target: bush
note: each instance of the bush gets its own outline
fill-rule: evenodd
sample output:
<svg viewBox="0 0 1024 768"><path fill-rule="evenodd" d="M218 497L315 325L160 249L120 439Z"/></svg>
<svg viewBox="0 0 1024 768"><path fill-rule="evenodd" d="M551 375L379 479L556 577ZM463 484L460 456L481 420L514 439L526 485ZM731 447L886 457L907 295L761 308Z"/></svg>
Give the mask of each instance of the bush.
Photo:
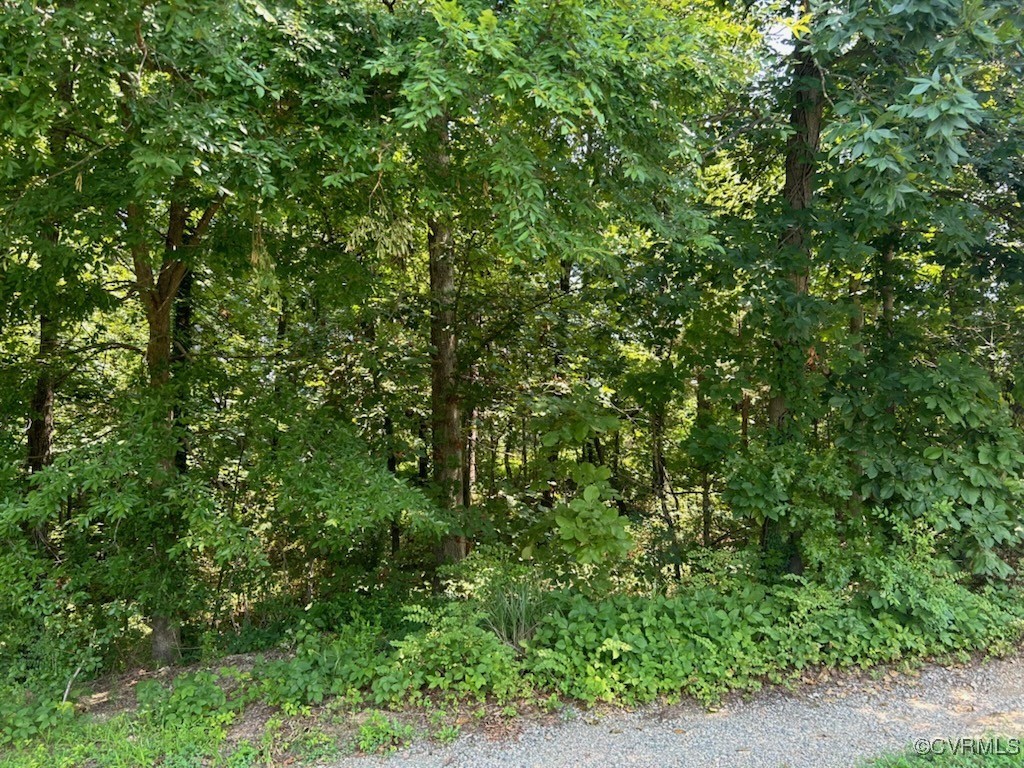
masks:
<svg viewBox="0 0 1024 768"><path fill-rule="evenodd" d="M497 637L518 653L522 652L548 609L547 595L534 581L526 578L513 578L499 581L488 586L481 596L481 609L486 627L495 633Z"/></svg>
<svg viewBox="0 0 1024 768"><path fill-rule="evenodd" d="M392 643L396 651L391 659L378 667L378 675L372 685L373 696L378 703L418 700L424 691L436 690L457 698L465 697L482 700L489 695L505 701L523 688L513 649L500 641L494 633L480 626L483 616L458 603L436 611L421 606L408 609L408 619L424 627Z"/></svg>
<svg viewBox="0 0 1024 768"><path fill-rule="evenodd" d="M764 681L782 683L810 665L862 666L983 648L1005 650L1021 630L1020 617L989 596L974 594L951 580L934 577L927 581L920 573L904 586L906 606L898 611L891 605L873 607L869 598L852 588L841 591L795 580L768 588L750 583L725 591L693 589L671 597L614 596L598 603L578 595L560 595L556 609L539 623L523 663L537 685L588 702L617 700L631 703L649 701L660 695L688 694L709 703L731 689L756 689Z"/></svg>
<svg viewBox="0 0 1024 768"><path fill-rule="evenodd" d="M229 698L220 677L215 672L204 670L178 676L169 688L154 680L141 681L136 687L136 695L140 716L162 726L176 726L180 727L202 724L225 725L233 720L235 713L245 705L245 697Z"/></svg>
<svg viewBox="0 0 1024 768"><path fill-rule="evenodd" d="M37 698L24 691L14 690L0 691L0 748L19 743L44 734L50 734L73 719L73 704L46 698Z"/></svg>
<svg viewBox="0 0 1024 768"><path fill-rule="evenodd" d="M288 707L322 702L327 696L336 696L367 687L373 680L382 638L379 624L356 617L333 634L322 634L304 620L294 634L295 654L291 659L263 662L257 669L255 675L261 679L261 691L269 704Z"/></svg>
<svg viewBox="0 0 1024 768"><path fill-rule="evenodd" d="M365 722L360 726L356 740L359 750L366 753L390 752L402 746L414 737L415 731L411 726L399 723L378 711L372 711Z"/></svg>

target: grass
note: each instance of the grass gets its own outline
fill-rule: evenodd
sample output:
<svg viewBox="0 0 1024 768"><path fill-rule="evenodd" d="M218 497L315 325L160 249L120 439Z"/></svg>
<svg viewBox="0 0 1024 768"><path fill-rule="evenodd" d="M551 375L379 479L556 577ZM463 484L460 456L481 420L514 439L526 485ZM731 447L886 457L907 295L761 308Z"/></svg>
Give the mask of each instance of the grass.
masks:
<svg viewBox="0 0 1024 768"><path fill-rule="evenodd" d="M914 749L902 755L885 757L866 764L864 768L925 768L930 765L945 768L1006 768L1024 766L1024 742L1019 739L998 739L991 737L978 739L947 740L932 742L932 748L924 754L918 754Z"/></svg>
<svg viewBox="0 0 1024 768"><path fill-rule="evenodd" d="M125 714L103 721L79 720L72 726L60 730L29 748L0 753L0 767L5 768L75 768L86 765L98 768L136 768L147 765L160 765L177 768L198 768L203 765L245 768L256 763L232 760L232 750L223 753L224 733L202 725L192 726L178 725L166 727L145 723Z"/></svg>
<svg viewBox="0 0 1024 768"><path fill-rule="evenodd" d="M146 765L167 768L277 768L321 765L357 751L369 754L386 753L402 747L415 738L428 738L447 743L457 737L459 710L436 710L429 719L378 710L364 710L339 698L324 706L273 707L257 700L242 708L220 700L221 708L209 708L210 691L198 685L201 680L192 672L186 685L178 685L177 691L190 691L192 698L179 701L179 706L131 706L135 698L146 699L148 692L140 696L141 682L130 696L115 683L110 700L117 703L116 709L103 705L97 712L88 711L62 721L33 738L0 748L0 768L141 768Z"/></svg>
<svg viewBox="0 0 1024 768"><path fill-rule="evenodd" d="M316 714L304 713L290 717L258 707L246 718L221 719L199 716L188 720L145 717L136 711L122 711L110 716L83 715L46 732L44 736L0 751L0 768L138 768L158 765L165 768L265 768L321 764L358 748L351 736L352 727L341 722L342 718L323 711Z"/></svg>

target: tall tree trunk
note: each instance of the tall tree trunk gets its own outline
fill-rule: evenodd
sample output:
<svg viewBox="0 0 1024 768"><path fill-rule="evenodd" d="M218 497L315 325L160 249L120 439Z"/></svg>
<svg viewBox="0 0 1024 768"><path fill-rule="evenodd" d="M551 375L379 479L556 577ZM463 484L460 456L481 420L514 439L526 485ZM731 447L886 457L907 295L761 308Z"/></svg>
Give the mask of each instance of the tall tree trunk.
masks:
<svg viewBox="0 0 1024 768"><path fill-rule="evenodd" d="M433 477L437 499L442 508L456 513L459 508L462 495L462 451L460 407L458 383L458 342L456 308L457 295L454 240L450 221L444 212L436 212L428 223L428 252L430 283L430 334L432 350L431 371L432 449ZM450 160L448 149L450 136L447 116L442 115L432 122L438 145L427 161L438 179L448 177ZM460 532L445 537L437 554L439 562L455 562L464 558L468 550L466 538Z"/></svg>
<svg viewBox="0 0 1024 768"><path fill-rule="evenodd" d="M30 403L26 463L29 474L34 474L52 463L54 423L54 398L55 378L53 368L58 339L59 323L51 314L44 310L40 310L38 319L37 374ZM54 122L48 136L50 154L55 168L63 164L70 132L70 127L67 116L61 115ZM74 83L70 75L70 66L65 66L56 79L56 94L59 105L63 107L69 106L74 96ZM44 238L55 251L60 241L59 215L55 210L53 223L49 226ZM33 529L33 536L40 547L46 547L48 540L48 526L44 522ZM50 261L46 254L41 254L41 261ZM68 0L62 0L61 5L66 5Z"/></svg>
<svg viewBox="0 0 1024 768"><path fill-rule="evenodd" d="M511 462L511 456L514 451L514 446L513 442L515 433L516 420L516 416L511 416L509 420L508 427L504 434L502 442L503 454L502 460L506 483L511 483L513 480L513 472Z"/></svg>
<svg viewBox="0 0 1024 768"><path fill-rule="evenodd" d="M193 273L191 269L186 268L174 304L174 318L171 357L170 362L176 377L184 377L193 346ZM185 403L188 394L183 383L176 387L174 408L174 423L179 436L175 456L175 467L181 473L187 473L189 449L185 416Z"/></svg>
<svg viewBox="0 0 1024 768"><path fill-rule="evenodd" d="M181 203L171 202L164 256L157 277L147 261L148 254L140 253L135 262L137 280L146 315L148 335L146 351L146 362L150 388L156 396L163 401L166 412L161 417L167 429L167 453L159 459L161 472L169 476L177 470L175 461L177 449L173 442L174 405L169 390L172 356L172 311L175 299L186 271L185 265L177 258L182 245L188 213ZM150 617L151 637L152 660L162 667L179 661L181 653L179 622L173 611L164 606L154 606L154 614ZM154 548L158 569L168 569L172 567L166 552L167 541L159 541L163 538L174 539L178 523L169 512L163 515Z"/></svg>
<svg viewBox="0 0 1024 768"><path fill-rule="evenodd" d="M385 415L383 422L384 435L387 445L387 469L393 475L397 474L398 460L394 444L394 423L390 415ZM400 548L401 531L400 526L400 519L397 515L390 522L389 528L390 536L390 552L392 556L396 555Z"/></svg>
<svg viewBox="0 0 1024 768"><path fill-rule="evenodd" d="M806 40L796 42L793 54L793 103L790 120L791 135L788 141L785 162L784 202L789 216L793 217L781 239L781 256L788 264L787 278L796 297L807 295L809 284L811 245L803 213L813 205L814 181L823 115L822 73ZM789 440L791 418L788 393L802 388L805 372L803 362L811 352L811 338L805 334L797 338L780 338L775 341L779 352L779 366L768 404L768 420L776 441ZM798 573L804 570L797 537L784 529L789 527L782 520L766 520L762 534L762 545L766 553L781 554L788 571ZM804 3L804 12L809 12L809 5Z"/></svg>
<svg viewBox="0 0 1024 768"><path fill-rule="evenodd" d="M457 341L455 307L456 289L452 236L447 223L436 217L429 224L428 250L430 274L432 363L431 370L432 446L433 477L438 501L445 510L456 510L461 502L462 469L461 419L457 386ZM466 553L466 541L462 535L447 536L442 544L440 558L442 562L452 562L463 558Z"/></svg>
<svg viewBox="0 0 1024 768"><path fill-rule="evenodd" d="M52 462L54 379L52 368L54 354L57 344L57 322L42 313L39 317L39 334L37 354L38 371L30 405L30 418L27 437L27 468L30 473L36 473Z"/></svg>
<svg viewBox="0 0 1024 768"><path fill-rule="evenodd" d="M493 498L496 493L496 476L498 456L498 452L501 441L502 435L498 432L496 419L493 418L488 421L488 427L487 431L489 448L489 454L487 494L488 498Z"/></svg>
<svg viewBox="0 0 1024 768"><path fill-rule="evenodd" d="M741 397L740 403L741 425L741 444L744 449L749 448L749 421L751 398L749 394L744 392Z"/></svg>
<svg viewBox="0 0 1024 768"><path fill-rule="evenodd" d="M418 455L417 464L417 476L418 484L422 489L428 485L431 473L430 470L430 457L429 453L430 449L429 432L427 420L421 417L419 423L417 432L422 448Z"/></svg>
<svg viewBox="0 0 1024 768"><path fill-rule="evenodd" d="M895 304L894 281L894 265L896 244L892 243L885 246L881 253L880 260L878 280L882 306L882 315L881 319L884 336L887 341L894 336L894 314Z"/></svg>
<svg viewBox="0 0 1024 768"><path fill-rule="evenodd" d="M430 281L430 333L432 350L431 371L432 450L433 478L438 502L444 509L455 511L460 505L462 493L462 450L460 408L457 377L458 373L455 260L454 243L449 221L439 212L428 223L428 250ZM453 562L462 559L467 554L467 541L461 534L448 535L441 545L438 557L440 562ZM438 119L437 126L439 144L432 161L441 177L447 174L449 161L447 149L449 137L446 119Z"/></svg>
<svg viewBox="0 0 1024 768"><path fill-rule="evenodd" d="M473 507L473 498L477 475L477 445L478 435L476 410L474 406L467 411L465 432L466 436L463 452L462 483L462 506L467 509Z"/></svg>
<svg viewBox="0 0 1024 768"><path fill-rule="evenodd" d="M682 556L676 523L668 505L667 490L667 476L664 459L665 405L655 405L650 414L651 434L651 487L660 508L663 520L667 528L672 541L672 564L674 574L677 580L681 579L681 566Z"/></svg>
<svg viewBox="0 0 1024 768"><path fill-rule="evenodd" d="M701 499L702 521L702 539L704 547L711 547L712 510L710 500L710 467L708 462L703 461L701 468ZM706 392L707 380L703 373L697 375L696 408L696 425L702 430L708 430L712 425L713 415L711 409L711 404Z"/></svg>
<svg viewBox="0 0 1024 768"><path fill-rule="evenodd" d="M178 469L176 458L180 447L174 441L173 433L176 399L170 389L174 353L172 344L174 332L173 310L188 269L184 260L184 247L199 243L222 202L220 198L209 205L190 234L188 233L189 211L183 202L173 198L168 211L168 221L162 257L158 270L154 272L147 240L147 224L143 210L133 203L127 207L128 229L137 291L145 313L148 334L145 358L151 391L165 409L159 419L167 430L166 449L159 459L158 473L165 477L157 482L168 482ZM154 605L150 618L151 634L151 650L154 661L162 665L172 664L180 658L179 620L171 606ZM179 537L181 522L168 511L154 530L153 550L157 559L156 568L170 570L173 566L167 555L167 549Z"/></svg>
<svg viewBox="0 0 1024 768"><path fill-rule="evenodd" d="M521 464L520 468L521 484L525 486L528 479L528 443L527 418L525 414L521 418L521 436L522 440L520 446L520 458Z"/></svg>
<svg viewBox="0 0 1024 768"><path fill-rule="evenodd" d="M664 414L662 408L655 406L652 410L650 418L651 430L651 489L657 499L663 500L666 480L663 453L664 431Z"/></svg>
<svg viewBox="0 0 1024 768"><path fill-rule="evenodd" d="M55 375L52 368L58 340L58 324L43 313L39 315L39 336L37 354L38 371L30 403L30 417L27 435L27 469L30 474L37 473L52 462ZM45 550L49 545L49 524L45 521L32 526L31 535L38 549Z"/></svg>
<svg viewBox="0 0 1024 768"><path fill-rule="evenodd" d="M702 534L703 546L707 548L711 547L712 541L712 512L710 495L711 491L710 473L706 471L702 473L701 493L702 513Z"/></svg>

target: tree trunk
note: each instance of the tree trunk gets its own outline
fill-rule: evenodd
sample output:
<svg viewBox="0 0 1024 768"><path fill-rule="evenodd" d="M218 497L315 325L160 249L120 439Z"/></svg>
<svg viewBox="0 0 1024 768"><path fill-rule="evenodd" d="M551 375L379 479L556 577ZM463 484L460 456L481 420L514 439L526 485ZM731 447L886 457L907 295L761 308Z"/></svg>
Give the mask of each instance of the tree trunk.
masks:
<svg viewBox="0 0 1024 768"><path fill-rule="evenodd" d="M664 415L663 409L656 406L652 411L650 419L651 427L651 488L656 498L660 501L664 500L665 482L665 471L663 453Z"/></svg>
<svg viewBox="0 0 1024 768"><path fill-rule="evenodd" d="M174 303L175 310L170 364L175 372L175 376L181 376L184 372L192 352L193 338L193 300L192 296L193 274L192 269L186 269L181 281L178 293ZM187 396L184 385L180 385L175 393L174 414L174 423L179 436L175 457L175 468L181 473L188 472L188 456L189 448L184 415Z"/></svg>
<svg viewBox="0 0 1024 768"><path fill-rule="evenodd" d="M520 469L521 483L524 487L528 479L528 445L527 422L527 418L524 414L521 418L521 433L522 441L520 447L520 457L521 465Z"/></svg>
<svg viewBox="0 0 1024 768"><path fill-rule="evenodd" d="M444 509L455 510L460 506L462 482L462 450L460 408L457 386L457 342L455 306L456 288L452 237L447 222L436 216L429 224L428 247L430 278L431 312L430 332L432 349L431 386L433 479L438 502ZM465 537L461 535L450 535L442 543L439 559L443 562L453 562L464 558L467 549Z"/></svg>
<svg viewBox="0 0 1024 768"><path fill-rule="evenodd" d="M477 421L475 408L470 408L467 413L466 422L466 438L463 453L462 482L462 506L467 509L473 507L473 495L477 472Z"/></svg>
<svg viewBox="0 0 1024 768"><path fill-rule="evenodd" d="M667 490L668 480L664 460L664 443L665 409L664 405L656 405L652 410L650 418L651 430L651 486L672 542L671 548L673 572L677 581L682 579L681 569L682 555L676 522L668 505Z"/></svg>
<svg viewBox="0 0 1024 768"><path fill-rule="evenodd" d="M421 417L419 422L418 431L418 436L421 443L421 450L417 459L417 477L419 486L424 488L428 485L430 477L430 463L428 433L428 427L427 420Z"/></svg>
<svg viewBox="0 0 1024 768"><path fill-rule="evenodd" d="M513 472L511 464L511 456L514 450L513 442L515 431L515 417L511 417L509 421L508 427L504 434L502 441L502 460L506 483L511 483L513 480Z"/></svg>
<svg viewBox="0 0 1024 768"><path fill-rule="evenodd" d="M30 473L36 473L52 462L54 379L52 369L53 357L57 344L57 323L42 313L39 318L39 336L37 356L38 372L31 401L30 416L27 438L27 468Z"/></svg>
<svg viewBox="0 0 1024 768"><path fill-rule="evenodd" d="M791 262L787 278L798 297L809 292L810 238L801 216L813 203L816 156L819 148L824 102L821 86L822 74L806 42L800 41L795 48L793 82L795 99L790 118L791 135L788 142L785 164L784 202L789 213L797 218L787 226L781 242L781 250L785 259ZM768 406L770 425L781 430L788 415L787 394L790 384L799 387L800 381L792 382L791 376L783 376L773 389ZM783 349L794 343L800 344L799 351L801 355L809 350L810 339L802 339L795 342L780 338L777 342Z"/></svg>
<svg viewBox="0 0 1024 768"><path fill-rule="evenodd" d="M181 654L180 631L178 626L171 618L164 616L153 616L150 621L152 631L151 638L151 653L153 661L160 666L169 666L180 660Z"/></svg>
<svg viewBox="0 0 1024 768"><path fill-rule="evenodd" d="M176 447L173 442L172 428L175 417L173 401L168 390L171 372L172 346L172 310L177 292L185 273L185 266L175 258L166 258L181 246L186 219L185 207L173 202L170 209L165 256L156 280L148 264L138 260L136 273L146 314L148 333L146 356L147 371L151 390L159 397L165 398L166 412L162 418L167 428L168 453L158 460L164 473L169 475L176 471ZM150 617L152 660L160 666L175 664L181 656L179 625L175 617L159 610ZM155 554L159 561L158 568L171 568L162 546L158 542ZM178 521L165 519L162 526L168 530L157 531L157 536L172 536Z"/></svg>
<svg viewBox="0 0 1024 768"><path fill-rule="evenodd" d="M813 204L816 156L819 149L823 112L822 74L806 41L797 41L793 54L793 83L794 99L790 120L791 135L788 141L785 162L784 200L788 214L795 218L787 227L781 241L781 255L788 265L787 278L795 295L799 297L808 293L811 255L809 234L803 215ZM781 338L776 340L780 365L768 403L768 421L777 441L789 439L791 417L788 393L801 388L806 370L802 362L811 352L812 339L805 334L802 338ZM785 530L788 526L781 520L766 520L762 534L762 546L767 554L780 555L788 572L802 573L803 565L796 535Z"/></svg>
<svg viewBox="0 0 1024 768"><path fill-rule="evenodd" d="M446 212L436 211L428 222L428 250L430 297L431 383L431 447L435 496L442 508L456 513L459 508L462 495L462 452L460 407L458 384L458 344L456 311L457 291L455 275L455 250L451 224ZM448 177L450 161L448 150L450 135L448 117L443 114L430 122L438 143L426 162L435 178L442 180ZM455 562L465 557L467 550L466 538L458 533L446 536L437 553L438 562Z"/></svg>
<svg viewBox="0 0 1024 768"><path fill-rule="evenodd" d="M177 458L181 447L174 442L173 427L176 416L176 399L169 390L174 354L172 343L174 331L173 310L188 269L183 259L185 246L198 244L220 206L223 199L218 199L206 208L190 237L187 232L189 212L184 203L174 199L170 204L162 259L158 271L154 273L146 238L147 223L143 212L136 204L128 205L128 230L137 290L146 316L148 336L145 357L151 392L164 403L165 410L160 418L167 431L166 450L158 459L160 472L168 482L178 469ZM173 663L180 658L179 622L169 599L164 606L154 605L150 619L152 657L160 665ZM181 522L168 512L154 531L154 550L157 570L173 568L165 549L178 538ZM191 319L189 315L188 326L191 331Z"/></svg>
<svg viewBox="0 0 1024 768"><path fill-rule="evenodd" d="M703 545L707 548L711 546L712 542L712 512L710 496L711 486L709 473L705 471L702 476L701 494L702 504L702 531Z"/></svg>
<svg viewBox="0 0 1024 768"><path fill-rule="evenodd" d="M749 419L751 400L750 395L744 392L741 397L740 405L741 423L741 444L744 449L749 448Z"/></svg>
<svg viewBox="0 0 1024 768"><path fill-rule="evenodd" d="M385 415L383 423L384 433L387 444L387 469L393 475L397 474L398 460L395 450L394 443L394 426L393 421L390 415ZM392 556L396 555L400 548L400 538L401 534L400 525L400 518L397 516L390 521L390 552Z"/></svg>
<svg viewBox="0 0 1024 768"><path fill-rule="evenodd" d="M710 467L708 462L702 460L701 476L702 541L704 547L711 547L712 513L710 499ZM703 430L707 430L712 426L713 416L711 409L711 404L706 391L706 378L701 372L697 377L696 406L696 425Z"/></svg>
<svg viewBox="0 0 1024 768"><path fill-rule="evenodd" d="M38 373L31 398L27 442L26 466L30 474L34 474L52 462L54 420L54 394L55 380L53 367L58 338L58 321L45 311L41 310L38 317L39 327L37 354ZM60 166L64 161L70 130L67 115L56 118L48 136L51 157L55 166ZM74 94L74 84L68 67L63 67L56 81L56 94L58 102L63 108L71 104ZM44 238L55 250L60 240L59 212L54 210L54 221L49 226ZM47 526L43 524L34 530L34 536L40 545L45 545L48 537ZM45 258L45 254L41 254L41 260Z"/></svg>
<svg viewBox="0 0 1024 768"><path fill-rule="evenodd" d="M887 245L882 252L879 273L879 289L882 301L882 324L884 335L887 340L892 338L894 333L894 307L895 303L894 286L894 273L895 245Z"/></svg>

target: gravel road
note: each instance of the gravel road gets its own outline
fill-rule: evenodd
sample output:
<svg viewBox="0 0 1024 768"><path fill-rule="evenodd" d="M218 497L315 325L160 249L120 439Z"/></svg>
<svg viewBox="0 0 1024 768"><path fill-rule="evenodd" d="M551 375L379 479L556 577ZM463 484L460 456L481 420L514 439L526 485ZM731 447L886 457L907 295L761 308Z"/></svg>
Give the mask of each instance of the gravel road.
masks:
<svg viewBox="0 0 1024 768"><path fill-rule="evenodd" d="M524 722L518 735L495 741L483 733L471 733L446 746L422 742L387 757L353 756L334 764L334 768L613 768L850 768L871 757L899 751L921 740L979 737L995 733L1007 736L1024 735L1024 658L1017 657L960 668L928 667L915 676L886 676L879 680L846 678L818 685L803 685L793 692L770 690L745 701L734 697L712 713L691 704L642 708L634 711L580 712L561 723Z"/></svg>

